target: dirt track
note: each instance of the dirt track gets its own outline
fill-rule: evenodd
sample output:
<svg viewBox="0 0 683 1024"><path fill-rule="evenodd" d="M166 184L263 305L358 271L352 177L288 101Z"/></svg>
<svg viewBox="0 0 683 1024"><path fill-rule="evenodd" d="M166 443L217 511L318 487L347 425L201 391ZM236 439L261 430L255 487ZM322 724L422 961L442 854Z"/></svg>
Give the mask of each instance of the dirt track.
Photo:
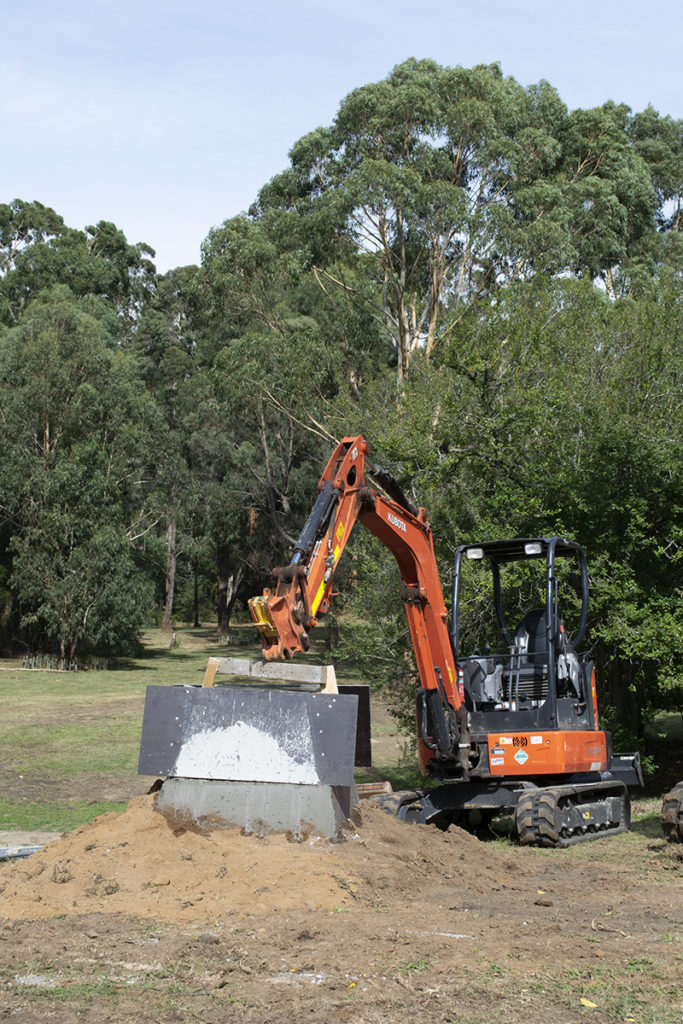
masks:
<svg viewBox="0 0 683 1024"><path fill-rule="evenodd" d="M204 835L170 829L149 798L139 798L121 815L107 815L59 840L33 856L0 869L0 1016L23 1021L95 1022L254 1021L264 1022L341 1021L381 1024L418 1017L423 1022L577 1022L583 1020L662 1024L682 1021L683 863L680 850L639 832L564 851L533 851L502 843L483 843L455 828L444 834L428 826L406 826L368 804L341 844L315 840L293 845L280 836L260 839L233 831Z"/></svg>

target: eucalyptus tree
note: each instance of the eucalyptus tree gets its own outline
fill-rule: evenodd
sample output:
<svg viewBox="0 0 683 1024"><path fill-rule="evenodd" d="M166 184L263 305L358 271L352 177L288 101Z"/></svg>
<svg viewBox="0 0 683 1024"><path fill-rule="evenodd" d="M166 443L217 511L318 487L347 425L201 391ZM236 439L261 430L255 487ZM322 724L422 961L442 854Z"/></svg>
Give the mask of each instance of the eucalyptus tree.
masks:
<svg viewBox="0 0 683 1024"><path fill-rule="evenodd" d="M63 218L50 208L38 202L31 203L17 199L12 202L0 204L0 276L3 277L15 268L17 261L27 248L38 243L45 243L68 232Z"/></svg>
<svg viewBox="0 0 683 1024"><path fill-rule="evenodd" d="M327 304L308 266L307 252L282 238L283 222L278 213L259 220L235 217L212 231L203 245L202 271L195 277L193 307L199 320L196 360L202 371L195 379L197 419L190 440L193 461L206 498L206 516L215 547L218 585L219 629L225 633L236 594L244 579L256 587L269 580L270 569L285 559L307 516L328 442L322 427L329 404L339 389L357 390L364 374L375 372L374 356L382 357L376 330L365 328L362 315L346 304Z"/></svg>
<svg viewBox="0 0 683 1024"><path fill-rule="evenodd" d="M119 652L135 637L149 605L148 587L136 559L136 545L155 523L146 499L155 471L155 450L159 435L158 416L141 383L134 360L118 345L118 317L102 299L76 298L64 285L43 291L26 306L18 326L0 333L0 510L9 536L10 572L8 581L23 628L37 647L44 643L57 648L64 659L72 662L78 651Z"/></svg>
<svg viewBox="0 0 683 1024"><path fill-rule="evenodd" d="M399 378L405 377L415 351L424 349L429 359L440 336L447 336L470 305L490 302L504 287L538 273L567 273L601 279L613 296L629 287L636 268L655 269L657 191L673 198L672 168L656 165L641 136L648 133L647 117L631 118L627 107L609 102L593 110L568 111L555 89L545 80L525 88L495 65L447 68L428 60L411 60L394 68L385 80L356 89L343 100L333 124L310 132L291 147L290 166L262 189L251 215L263 219L280 214L281 236L306 257L325 289L361 306L382 328L395 353ZM672 149L674 126L657 123L655 135ZM614 277L625 268L618 286Z"/></svg>
<svg viewBox="0 0 683 1024"><path fill-rule="evenodd" d="M634 115L629 119L628 132L636 150L646 162L650 170L657 197L656 220L661 231L683 232L683 120L661 115L650 105L643 111Z"/></svg>
<svg viewBox="0 0 683 1024"><path fill-rule="evenodd" d="M122 231L110 222L101 221L80 231L65 225L61 216L41 204L16 201L0 206L0 322L10 325L17 323L27 303L43 289L65 283L75 296L97 295L105 299L119 314L122 331L130 330L145 298L153 291L155 272L153 261L154 250L144 243L130 244Z"/></svg>
<svg viewBox="0 0 683 1024"><path fill-rule="evenodd" d="M546 82L527 89L503 75L498 65L446 69L429 60L411 60L395 68L384 81L358 88L343 100L334 125L311 132L292 147L290 168L262 189L255 212L262 215L273 206L298 215L303 236L313 240L310 253L327 285L366 302L368 313L381 322L396 353L399 378L405 376L414 353L421 345L431 354L446 305L453 309L536 266L561 263L565 226L558 208L559 190L543 180L560 156L555 128L567 111L555 91ZM340 257L359 264L374 286L371 303L338 266ZM330 268L325 252L332 252L338 264Z"/></svg>
<svg viewBox="0 0 683 1024"><path fill-rule="evenodd" d="M178 559L189 559L197 576L201 543L196 533L195 511L201 500L193 471L189 439L191 435L195 410L192 382L199 369L196 363L198 325L191 311L192 281L198 270L194 265L173 270L157 279L154 292L143 306L131 347L140 362L143 379L165 424L163 442L157 454L157 470L154 489L150 496L157 509L157 527L163 534L163 542L151 537L146 546L146 555L157 566L159 578L163 579L163 606L162 629L170 629L173 619ZM194 608L194 620L198 622L198 607Z"/></svg>
<svg viewBox="0 0 683 1024"><path fill-rule="evenodd" d="M562 157L557 172L568 217L574 256L567 267L576 274L602 280L611 296L616 297L615 270L626 267L632 259L645 251L656 230L655 218L656 196L650 168L633 145L628 132L630 111L626 105L609 102L601 107L587 110L577 109L565 118L558 133L562 148ZM650 274L655 270L652 263L649 268Z"/></svg>

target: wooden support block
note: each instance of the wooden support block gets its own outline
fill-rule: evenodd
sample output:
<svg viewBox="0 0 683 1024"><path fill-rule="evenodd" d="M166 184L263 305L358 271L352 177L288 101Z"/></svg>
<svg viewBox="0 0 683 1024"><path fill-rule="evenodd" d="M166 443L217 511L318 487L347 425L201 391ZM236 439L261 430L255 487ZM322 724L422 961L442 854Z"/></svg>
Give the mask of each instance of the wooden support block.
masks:
<svg viewBox="0 0 683 1024"><path fill-rule="evenodd" d="M203 687L210 687L214 685L216 675L218 671L220 663L220 659L216 658L209 658L203 682Z"/></svg>

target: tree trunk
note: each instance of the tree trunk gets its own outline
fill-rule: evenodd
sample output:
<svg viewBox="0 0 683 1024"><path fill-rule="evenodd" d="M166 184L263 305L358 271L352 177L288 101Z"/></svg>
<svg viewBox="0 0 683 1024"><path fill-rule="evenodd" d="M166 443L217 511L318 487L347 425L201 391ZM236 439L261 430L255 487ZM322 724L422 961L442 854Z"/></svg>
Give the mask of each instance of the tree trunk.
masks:
<svg viewBox="0 0 683 1024"><path fill-rule="evenodd" d="M69 650L68 663L68 667L71 668L75 664L76 660L76 655L77 647L79 640L79 636L77 633L72 639Z"/></svg>
<svg viewBox="0 0 683 1024"><path fill-rule="evenodd" d="M220 637L228 634L231 616L237 594L238 588L244 577L244 571L242 567L238 568L237 572L232 572L230 564L230 549L226 546L219 546L217 553L217 629Z"/></svg>
<svg viewBox="0 0 683 1024"><path fill-rule="evenodd" d="M176 525L174 520L169 523L167 531L167 561L165 575L165 606L163 619L161 628L166 631L170 630L172 621L174 597L176 569Z"/></svg>
<svg viewBox="0 0 683 1024"><path fill-rule="evenodd" d="M4 647L4 636L8 626L13 606L13 598L11 593L9 593L5 603L0 610L0 651L2 651Z"/></svg>
<svg viewBox="0 0 683 1024"><path fill-rule="evenodd" d="M230 588L227 607L228 624L230 621L237 597L239 588L244 578L245 574L244 568L241 565L231 577Z"/></svg>
<svg viewBox="0 0 683 1024"><path fill-rule="evenodd" d="M219 635L226 635L229 629L229 601L232 583L232 575L230 571L230 552L227 546L219 545L216 557L217 587L217 630Z"/></svg>
<svg viewBox="0 0 683 1024"><path fill-rule="evenodd" d="M201 624L199 620L199 594L198 571L198 559L195 557L193 561L194 579L194 628L199 628Z"/></svg>

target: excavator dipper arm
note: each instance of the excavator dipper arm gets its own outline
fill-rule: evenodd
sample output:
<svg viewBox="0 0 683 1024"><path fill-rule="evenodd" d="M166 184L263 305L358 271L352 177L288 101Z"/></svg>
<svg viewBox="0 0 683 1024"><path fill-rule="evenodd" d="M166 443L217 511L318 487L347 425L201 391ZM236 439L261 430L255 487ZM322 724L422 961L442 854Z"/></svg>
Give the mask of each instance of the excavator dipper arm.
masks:
<svg viewBox="0 0 683 1024"><path fill-rule="evenodd" d="M290 565L274 570L275 588L249 601L250 612L260 632L265 660L286 659L309 648L309 631L329 608L335 571L356 521L361 522L393 553L399 568L404 602L421 684L417 700L418 730L421 766L433 758L457 762L466 778L469 746L466 710L458 681L447 624L447 616L426 512L413 506L390 475L369 462L367 443L362 436L343 438L333 453L320 479L318 497L296 544ZM373 483L378 482L386 493L381 493Z"/></svg>

